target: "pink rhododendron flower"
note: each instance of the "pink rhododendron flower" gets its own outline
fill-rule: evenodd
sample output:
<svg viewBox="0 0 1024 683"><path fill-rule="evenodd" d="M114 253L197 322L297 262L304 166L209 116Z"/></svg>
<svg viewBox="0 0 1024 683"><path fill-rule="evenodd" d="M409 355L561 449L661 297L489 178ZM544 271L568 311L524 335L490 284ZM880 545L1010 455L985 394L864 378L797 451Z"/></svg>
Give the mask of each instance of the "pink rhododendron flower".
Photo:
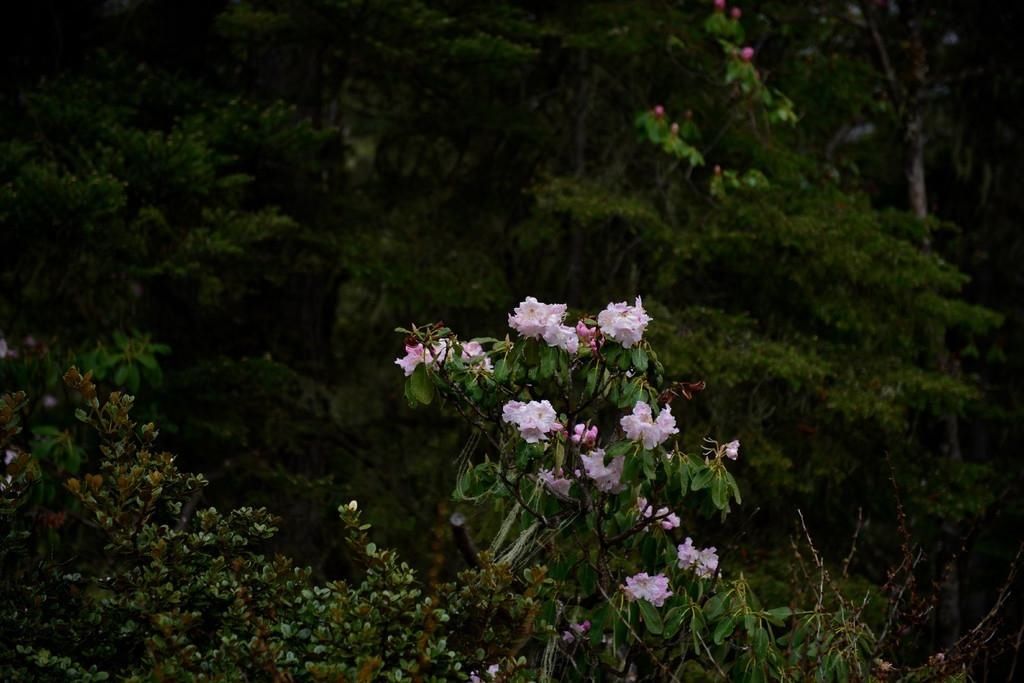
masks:
<svg viewBox="0 0 1024 683"><path fill-rule="evenodd" d="M623 302L609 304L598 316L598 324L603 335L619 343L626 348L630 348L640 341L648 324L652 319L643 309L641 297L637 296L633 307Z"/></svg>
<svg viewBox="0 0 1024 683"><path fill-rule="evenodd" d="M678 565L680 568L687 569L693 568L699 560L700 556L700 551L694 546L691 538L687 537L682 545L677 546L677 551Z"/></svg>
<svg viewBox="0 0 1024 683"><path fill-rule="evenodd" d="M678 567L686 569L693 569L700 578L710 578L714 576L719 564L716 548L712 546L704 549L698 549L694 546L691 538L687 537L684 543L677 547Z"/></svg>
<svg viewBox="0 0 1024 683"><path fill-rule="evenodd" d="M662 507L655 511L645 498L641 496L637 500L637 507L642 517L648 519L654 517L662 528L666 530L670 530L676 528L680 525L680 520L677 514L670 511L669 507Z"/></svg>
<svg viewBox="0 0 1024 683"><path fill-rule="evenodd" d="M48 409L52 409L58 405L58 400L55 395L50 394L46 394L42 397L41 402L44 408Z"/></svg>
<svg viewBox="0 0 1024 683"><path fill-rule="evenodd" d="M408 345L405 347L406 355L395 360L395 364L400 366L403 370L406 377L411 376L419 364L426 361L426 355L425 350L422 344Z"/></svg>
<svg viewBox="0 0 1024 683"><path fill-rule="evenodd" d="M472 341L462 344L462 359L471 363L484 372L493 372L493 365L491 359L486 356L486 352L481 344L477 342ZM482 360L472 363L476 358L482 358Z"/></svg>
<svg viewBox="0 0 1024 683"><path fill-rule="evenodd" d="M714 6L715 10L720 11L724 11L726 7L726 0L714 0Z"/></svg>
<svg viewBox="0 0 1024 683"><path fill-rule="evenodd" d="M565 304L546 304L539 302L533 297L528 297L514 309L514 315L509 315L509 325L525 338L543 339L549 346L561 348L574 355L578 350L579 340L574 328L562 324L567 308Z"/></svg>
<svg viewBox="0 0 1024 683"><path fill-rule="evenodd" d="M527 297L514 310L514 315L509 315L508 319L509 325L525 338L530 338L541 339L548 327L560 325L566 312L566 304L556 304L550 305L539 302L533 297Z"/></svg>
<svg viewBox="0 0 1024 683"><path fill-rule="evenodd" d="M749 62L753 59L755 52L753 48L749 46L744 46L740 51L740 57L744 62Z"/></svg>
<svg viewBox="0 0 1024 683"><path fill-rule="evenodd" d="M601 449L595 449L589 455L580 455L586 475L594 481L595 485L600 491L608 493L618 493L625 489L624 485L620 483L624 465L624 456L617 456L606 466L604 462L605 451Z"/></svg>
<svg viewBox="0 0 1024 683"><path fill-rule="evenodd" d="M558 420L558 416L548 400L524 402L510 401L504 405L502 418L505 422L515 424L524 440L528 443L536 443L540 441L547 441L550 433L560 431L562 427Z"/></svg>
<svg viewBox="0 0 1024 683"><path fill-rule="evenodd" d="M742 10L738 7L733 7L730 12L730 15L733 20L739 20L742 15Z"/></svg>
<svg viewBox="0 0 1024 683"><path fill-rule="evenodd" d="M573 480L555 475L550 469L542 469L538 471L537 477L552 493L561 498L569 498L569 491Z"/></svg>
<svg viewBox="0 0 1024 683"><path fill-rule="evenodd" d="M665 114L664 106L659 104L654 107L653 110L654 116L658 118L662 118Z"/></svg>
<svg viewBox="0 0 1024 683"><path fill-rule="evenodd" d="M712 578L717 570L719 562L719 560L714 546L701 550L695 571L698 576L702 578Z"/></svg>
<svg viewBox="0 0 1024 683"><path fill-rule="evenodd" d="M559 324L547 326L543 334L543 339L550 347L557 347L567 351L571 354L577 353L579 345L579 340L574 328L569 326Z"/></svg>
<svg viewBox="0 0 1024 683"><path fill-rule="evenodd" d="M573 433L571 437L571 441L580 445L581 449L586 448L591 448L596 445L598 434L598 428L594 426L588 428L586 424L581 423L574 426Z"/></svg>
<svg viewBox="0 0 1024 683"><path fill-rule="evenodd" d="M565 642L572 643L579 637L585 635L591 629L591 623L588 619L583 622L570 624L570 628L562 632L562 637Z"/></svg>
<svg viewBox="0 0 1024 683"><path fill-rule="evenodd" d="M670 406L666 405L660 412L656 420L654 419L650 405L642 401L638 401L635 405L632 413L621 418L620 423L628 438L635 441L641 441L645 449L650 450L658 446L674 434L679 433L674 416L672 416Z"/></svg>
<svg viewBox="0 0 1024 683"><path fill-rule="evenodd" d="M421 344L409 345L405 346L406 356L395 360L395 364L400 366L407 377L413 374L417 366L421 363L436 367L447 360L449 345L448 339L442 338L428 349Z"/></svg>
<svg viewBox="0 0 1024 683"><path fill-rule="evenodd" d="M622 589L626 596L633 601L642 599L646 600L656 607L662 607L665 600L674 594L669 588L669 581L667 577L661 574L650 576L644 571L626 579L626 582Z"/></svg>
<svg viewBox="0 0 1024 683"><path fill-rule="evenodd" d="M577 324L575 330L578 338L580 342L588 345L592 352L596 353L600 345L598 337L598 327L588 327L581 319Z"/></svg>
<svg viewBox="0 0 1024 683"><path fill-rule="evenodd" d="M4 457L4 465L8 465L16 459L18 454L16 450L10 449L6 449Z"/></svg>
<svg viewBox="0 0 1024 683"><path fill-rule="evenodd" d="M733 440L725 445L724 454L729 458L733 460L738 459L740 444L739 440Z"/></svg>

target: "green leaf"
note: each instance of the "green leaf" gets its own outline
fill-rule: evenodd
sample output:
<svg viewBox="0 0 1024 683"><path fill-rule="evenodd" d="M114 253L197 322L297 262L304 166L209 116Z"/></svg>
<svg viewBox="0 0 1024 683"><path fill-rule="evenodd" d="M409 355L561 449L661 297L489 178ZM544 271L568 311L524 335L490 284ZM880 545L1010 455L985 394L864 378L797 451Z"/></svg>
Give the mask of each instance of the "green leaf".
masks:
<svg viewBox="0 0 1024 683"><path fill-rule="evenodd" d="M421 364L415 369L409 381L410 391L413 398L418 402L422 404L427 405L431 403L434 395L434 387L429 376L425 365Z"/></svg>
<svg viewBox="0 0 1024 683"><path fill-rule="evenodd" d="M637 346L631 350L631 358L633 367L642 372L646 372L648 365L648 355L641 347Z"/></svg>
<svg viewBox="0 0 1024 683"><path fill-rule="evenodd" d="M664 631L664 626L660 615L658 611L651 603L646 600L639 600L638 604L642 618L647 629L652 635L659 635Z"/></svg>
<svg viewBox="0 0 1024 683"><path fill-rule="evenodd" d="M736 623L734 618L729 617L718 624L713 634L713 640L716 645L720 645L734 630Z"/></svg>

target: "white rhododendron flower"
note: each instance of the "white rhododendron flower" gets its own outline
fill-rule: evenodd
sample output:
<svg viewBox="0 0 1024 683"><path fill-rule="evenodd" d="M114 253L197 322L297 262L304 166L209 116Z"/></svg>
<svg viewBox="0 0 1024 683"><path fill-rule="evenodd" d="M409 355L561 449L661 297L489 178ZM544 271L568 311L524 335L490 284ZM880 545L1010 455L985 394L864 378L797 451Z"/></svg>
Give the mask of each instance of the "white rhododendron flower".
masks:
<svg viewBox="0 0 1024 683"><path fill-rule="evenodd" d="M634 307L624 302L610 304L599 314L597 319L600 329L604 336L618 342L625 348L629 348L639 343L648 324L652 319L645 311L642 306L641 297L637 296Z"/></svg>
<svg viewBox="0 0 1024 683"><path fill-rule="evenodd" d="M644 571L633 576L626 578L626 582L623 588L623 592L630 600L634 601L642 599L646 600L656 607L662 607L665 600L674 594L669 588L669 582L667 577L661 574L650 576Z"/></svg>
<svg viewBox="0 0 1024 683"><path fill-rule="evenodd" d="M569 491L573 480L555 475L550 469L542 469L538 471L537 478L555 495L562 498L569 498Z"/></svg>
<svg viewBox="0 0 1024 683"><path fill-rule="evenodd" d="M642 441L644 448L650 450L658 446L674 434L678 433L674 416L672 416L670 406L666 405L655 420L650 405L642 401L638 401L635 405L632 413L621 418L620 423L628 439L636 441Z"/></svg>
<svg viewBox="0 0 1024 683"><path fill-rule="evenodd" d="M535 443L548 440L548 434L562 429L562 425L558 421L558 416L548 400L524 402L510 401L504 405L502 417L503 421L516 425L523 439L528 443Z"/></svg>
<svg viewBox="0 0 1024 683"><path fill-rule="evenodd" d="M594 481L598 489L607 493L618 493L625 489L624 485L620 483L624 465L624 456L617 456L606 466L604 462L605 451L601 449L595 449L589 454L580 456L586 475Z"/></svg>

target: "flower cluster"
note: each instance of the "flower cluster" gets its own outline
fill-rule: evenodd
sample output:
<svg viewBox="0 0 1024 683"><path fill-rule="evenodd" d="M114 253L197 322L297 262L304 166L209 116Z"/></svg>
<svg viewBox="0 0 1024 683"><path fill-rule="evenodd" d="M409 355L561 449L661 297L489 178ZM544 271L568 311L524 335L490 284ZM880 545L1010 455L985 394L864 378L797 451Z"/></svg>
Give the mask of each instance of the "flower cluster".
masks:
<svg viewBox="0 0 1024 683"><path fill-rule="evenodd" d="M620 423L628 438L635 441L641 441L645 449L651 450L667 440L670 436L678 433L675 419L668 404L661 410L656 420L654 417L650 405L643 401L639 401L635 404L632 414L621 418Z"/></svg>
<svg viewBox="0 0 1024 683"><path fill-rule="evenodd" d="M683 543L677 547L678 567L685 569L693 569L698 577L705 578L712 578L717 571L719 560L714 546L703 549L698 549L694 546L691 538L687 537Z"/></svg>
<svg viewBox="0 0 1024 683"><path fill-rule="evenodd" d="M558 415L548 400L524 402L516 401L509 401L503 406L502 417L503 422L514 424L519 430L521 436L528 443L535 443L548 440L548 434L561 431L563 427L558 421Z"/></svg>
<svg viewBox="0 0 1024 683"><path fill-rule="evenodd" d="M495 676L499 673L500 669L499 664L493 664L486 669L485 676L481 677L476 671L470 672L470 683L483 683L486 681L494 680Z"/></svg>
<svg viewBox="0 0 1024 683"><path fill-rule="evenodd" d="M448 339L443 338L428 348L422 344L406 345L405 349L406 355L395 360L395 364L400 366L407 377L412 375L416 368L422 363L429 367L436 368L447 361L449 357L450 343ZM461 359L474 365L472 366L482 372L489 372L493 371L493 366L482 345L478 342L471 341L461 345Z"/></svg>
<svg viewBox="0 0 1024 683"><path fill-rule="evenodd" d="M623 592L631 601L646 600L656 607L661 607L666 599L674 594L669 588L669 579L661 573L650 577L646 572L642 572L627 578L625 584L622 588Z"/></svg>
<svg viewBox="0 0 1024 683"><path fill-rule="evenodd" d="M578 351L579 341L575 328L562 324L567 310L566 304L543 304L534 297L527 297L508 317L509 325L525 338L543 339L549 346L561 348L574 355Z"/></svg>
<svg viewBox="0 0 1024 683"><path fill-rule="evenodd" d="M652 319L646 312L642 305L641 297L637 296L633 307L624 302L609 304L598 316L597 320L601 331L604 336L618 342L625 348L629 348L639 343L648 324Z"/></svg>

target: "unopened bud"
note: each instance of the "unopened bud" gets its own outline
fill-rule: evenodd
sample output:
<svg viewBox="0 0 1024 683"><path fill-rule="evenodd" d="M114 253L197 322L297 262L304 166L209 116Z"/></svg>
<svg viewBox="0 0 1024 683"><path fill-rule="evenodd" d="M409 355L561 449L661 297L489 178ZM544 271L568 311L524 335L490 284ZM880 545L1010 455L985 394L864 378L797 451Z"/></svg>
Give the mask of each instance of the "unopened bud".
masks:
<svg viewBox="0 0 1024 683"><path fill-rule="evenodd" d="M730 15L733 20L739 20L742 15L742 10L738 7L733 7L730 11Z"/></svg>
<svg viewBox="0 0 1024 683"><path fill-rule="evenodd" d="M659 104L654 107L653 110L654 115L658 118L662 118L665 114L665 110L663 106Z"/></svg>
<svg viewBox="0 0 1024 683"><path fill-rule="evenodd" d="M755 52L753 48L749 46L746 46L741 49L740 53L740 57L744 62L749 62L753 59Z"/></svg>

